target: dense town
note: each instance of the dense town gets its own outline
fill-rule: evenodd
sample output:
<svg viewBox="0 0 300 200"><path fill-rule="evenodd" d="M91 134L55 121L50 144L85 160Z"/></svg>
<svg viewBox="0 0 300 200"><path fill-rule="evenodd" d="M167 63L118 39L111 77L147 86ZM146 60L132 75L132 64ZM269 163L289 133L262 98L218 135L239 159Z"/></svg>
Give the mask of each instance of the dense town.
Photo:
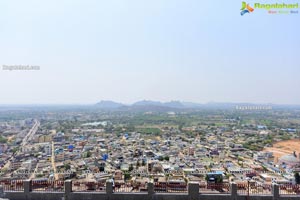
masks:
<svg viewBox="0 0 300 200"><path fill-rule="evenodd" d="M299 184L300 161L299 136L299 117L299 113L286 110L255 111L225 110L218 110L198 112L124 112L120 113L73 110L69 111L56 111L49 109L26 114L17 112L9 113L3 112L0 124L1 142L0 146L1 160L1 184L8 184L12 187L17 187L13 181L30 179L36 182L73 180L73 190L92 190L104 188L107 181L112 181L115 189L120 190L140 191L147 190L147 183L153 182L157 191L165 191L164 185L170 185L179 190L185 190L188 182L198 182L201 187L209 189L209 185L236 183L241 184L252 183L260 185L275 184ZM287 147L281 146L276 150L274 143L287 142ZM230 188L217 188L217 193ZM271 189L263 186L262 190ZM9 120L6 115L12 116ZM89 185L85 183L98 183Z"/></svg>

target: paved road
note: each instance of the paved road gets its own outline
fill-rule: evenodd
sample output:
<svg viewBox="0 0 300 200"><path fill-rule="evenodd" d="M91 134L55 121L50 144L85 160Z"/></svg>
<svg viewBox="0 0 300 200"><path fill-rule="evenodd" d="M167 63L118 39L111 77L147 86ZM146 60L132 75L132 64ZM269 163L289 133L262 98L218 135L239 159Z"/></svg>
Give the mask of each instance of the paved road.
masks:
<svg viewBox="0 0 300 200"><path fill-rule="evenodd" d="M55 148L53 140L51 146L52 144L52 151L51 162L54 173L54 179L57 180L59 179L57 178L59 178L57 173L55 172L57 172L56 168L55 159L55 149L53 148Z"/></svg>
<svg viewBox="0 0 300 200"><path fill-rule="evenodd" d="M34 124L33 126L26 135L23 139L21 145L19 146L23 147L28 144L28 143L33 137L37 131L40 125L40 122L36 119L34 119ZM3 166L6 168L8 168L9 165L10 167L11 161L9 160L13 158L8 158L6 161L5 165ZM20 149L19 151L14 154L16 155L22 150Z"/></svg>
<svg viewBox="0 0 300 200"><path fill-rule="evenodd" d="M21 147L22 147L28 144L29 141L33 139L33 137L37 131L40 125L40 122L36 119L34 120L35 122L33 126L29 131L27 135L23 138L21 145Z"/></svg>

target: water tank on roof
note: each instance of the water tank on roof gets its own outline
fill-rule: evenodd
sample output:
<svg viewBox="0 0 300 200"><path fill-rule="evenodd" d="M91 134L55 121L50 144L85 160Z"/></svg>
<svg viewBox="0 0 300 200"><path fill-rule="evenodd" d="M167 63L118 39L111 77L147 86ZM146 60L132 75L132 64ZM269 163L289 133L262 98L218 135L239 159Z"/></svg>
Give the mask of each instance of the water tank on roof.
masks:
<svg viewBox="0 0 300 200"><path fill-rule="evenodd" d="M103 157L103 159L105 162L108 158L108 154L103 154L102 159Z"/></svg>

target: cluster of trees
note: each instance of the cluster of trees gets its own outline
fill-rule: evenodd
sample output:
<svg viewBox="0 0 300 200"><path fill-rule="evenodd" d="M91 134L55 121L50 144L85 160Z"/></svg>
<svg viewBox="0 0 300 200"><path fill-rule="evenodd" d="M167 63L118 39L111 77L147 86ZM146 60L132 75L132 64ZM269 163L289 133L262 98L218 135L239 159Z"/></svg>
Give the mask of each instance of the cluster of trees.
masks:
<svg viewBox="0 0 300 200"><path fill-rule="evenodd" d="M262 150L264 146L268 144L272 144L274 139L275 138L271 135L267 135L266 137L262 138L256 137L256 139L249 141L247 141L247 142L243 144L244 148L246 148L251 150L258 151Z"/></svg>
<svg viewBox="0 0 300 200"><path fill-rule="evenodd" d="M166 157L161 156L157 159L160 161L164 161L163 160L169 161L169 156L164 156Z"/></svg>
<svg viewBox="0 0 300 200"><path fill-rule="evenodd" d="M83 157L87 158L91 157L92 153L89 151L85 152L84 151Z"/></svg>
<svg viewBox="0 0 300 200"><path fill-rule="evenodd" d="M1 136L0 137L0 143L6 143L7 141L7 139L5 137Z"/></svg>
<svg viewBox="0 0 300 200"><path fill-rule="evenodd" d="M142 164L141 165L143 166L147 165L146 164L145 160L142 160ZM141 162L137 161L136 166L137 169L140 165L140 163Z"/></svg>
<svg viewBox="0 0 300 200"><path fill-rule="evenodd" d="M157 135L161 135L162 132L161 131L159 128L141 128L137 129L137 131L143 134L151 134L159 136Z"/></svg>

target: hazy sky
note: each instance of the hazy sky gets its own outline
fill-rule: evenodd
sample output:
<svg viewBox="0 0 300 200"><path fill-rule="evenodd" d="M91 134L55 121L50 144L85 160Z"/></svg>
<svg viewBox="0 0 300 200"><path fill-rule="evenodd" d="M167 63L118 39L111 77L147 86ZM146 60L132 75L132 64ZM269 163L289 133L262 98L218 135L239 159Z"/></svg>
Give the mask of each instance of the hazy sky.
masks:
<svg viewBox="0 0 300 200"><path fill-rule="evenodd" d="M148 99L164 101L179 100L203 103L211 101L220 102L242 102L300 104L300 14L278 15L267 14L267 11L256 9L253 13L240 16L241 1L159 0L52 0L45 1L36 0L0 0L0 104L65 103L95 103L102 99L131 103L138 100ZM2 65L39 65L40 71L7 71L2 69ZM286 2L300 2L295 0L287 0ZM250 0L250 4L258 1Z"/></svg>

